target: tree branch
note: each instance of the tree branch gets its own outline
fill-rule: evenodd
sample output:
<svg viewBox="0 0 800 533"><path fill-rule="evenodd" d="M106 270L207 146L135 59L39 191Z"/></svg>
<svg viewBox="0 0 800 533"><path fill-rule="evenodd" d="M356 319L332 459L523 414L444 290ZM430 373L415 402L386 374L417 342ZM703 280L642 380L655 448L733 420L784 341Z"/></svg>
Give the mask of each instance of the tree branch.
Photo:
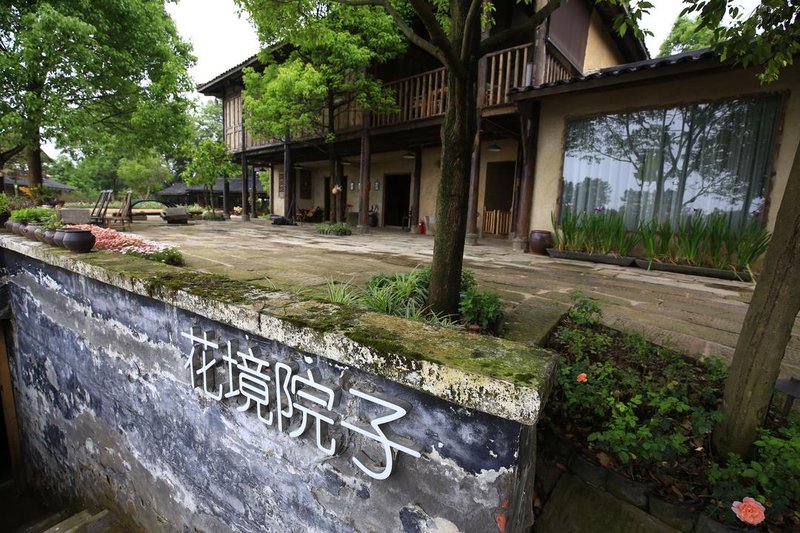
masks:
<svg viewBox="0 0 800 533"><path fill-rule="evenodd" d="M444 56L443 64L451 69L460 70L460 60L443 30L430 6L426 0L409 0L409 2L427 30L431 38L431 42L435 47L439 49ZM385 4L388 6L389 2L385 0Z"/></svg>
<svg viewBox="0 0 800 533"><path fill-rule="evenodd" d="M471 45L474 35L474 28L479 25L475 23L475 17L479 15L481 6L483 6L483 0L472 0L465 21L465 29L462 42L460 58L463 60L467 59L472 52Z"/></svg>
<svg viewBox="0 0 800 533"><path fill-rule="evenodd" d="M0 163L3 163L3 164L21 152L24 148L24 144L19 144L8 150L0 152ZM3 166L0 164L0 170Z"/></svg>
<svg viewBox="0 0 800 533"><path fill-rule="evenodd" d="M545 6L535 12L534 16L523 24L513 27L491 36L485 40L481 42L479 49L480 56L519 44L530 40L530 34L554 12L560 5L562 0L549 0Z"/></svg>

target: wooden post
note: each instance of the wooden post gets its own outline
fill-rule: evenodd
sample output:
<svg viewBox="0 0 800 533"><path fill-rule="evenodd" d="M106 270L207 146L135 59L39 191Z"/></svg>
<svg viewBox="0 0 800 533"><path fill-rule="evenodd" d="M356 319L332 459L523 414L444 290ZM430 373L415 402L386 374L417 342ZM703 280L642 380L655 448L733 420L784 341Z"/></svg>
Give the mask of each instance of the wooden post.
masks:
<svg viewBox="0 0 800 533"><path fill-rule="evenodd" d="M282 178L284 181L284 217L291 220L294 220L293 203L293 196L292 192L293 182L291 178L292 174L292 162L291 151L287 136L287 139L284 143L284 151L283 174Z"/></svg>
<svg viewBox="0 0 800 533"><path fill-rule="evenodd" d="M414 167L411 184L411 219L410 221L411 231L415 233L419 232L418 224L420 220L420 199L421 177L422 155L422 151L421 147L416 147L414 151L415 156L414 163Z"/></svg>
<svg viewBox="0 0 800 533"><path fill-rule="evenodd" d="M512 248L519 251L527 251L527 238L530 231L530 217L532 202L536 156L536 149L538 133L539 111L539 103L535 104L527 104L520 106L520 123L521 139L523 150L523 163L520 184L519 197L515 237L512 241Z"/></svg>
<svg viewBox="0 0 800 533"><path fill-rule="evenodd" d="M252 218L257 218L257 204L258 200L257 185L258 175L254 166L252 172L251 196L251 200L252 204L251 213Z"/></svg>
<svg viewBox="0 0 800 533"><path fill-rule="evenodd" d="M371 148L369 132L370 116L370 112L366 111L363 114L361 137L359 177L359 212L358 229L360 233L368 233L369 229L370 187L371 161Z"/></svg>
<svg viewBox="0 0 800 533"><path fill-rule="evenodd" d="M486 104L487 58L483 57L479 60L477 76L477 85L478 89L476 110L477 116L477 126L472 149L467 217L465 244L470 245L476 245L478 240L478 229L477 225L478 213L478 201L480 185L481 150L481 125L482 111ZM487 24L487 28L482 31L481 40L486 39L489 35L489 28Z"/></svg>
<svg viewBox="0 0 800 533"><path fill-rule="evenodd" d="M244 123L244 119L242 122L242 154L241 158L242 168L242 185L241 183L242 191L242 212L241 216L243 221L249 221L248 196L248 167L246 155L246 132Z"/></svg>
<svg viewBox="0 0 800 533"><path fill-rule="evenodd" d="M22 490L24 483L24 476L15 404L10 372L10 368L6 346L5 332L8 321L1 321L0 326L0 401L2 405L12 468L17 489Z"/></svg>
<svg viewBox="0 0 800 533"><path fill-rule="evenodd" d="M230 185L227 177L223 179L223 212L225 216L230 216Z"/></svg>
<svg viewBox="0 0 800 533"><path fill-rule="evenodd" d="M268 201L266 214L270 215L274 213L274 194L276 190L276 183L274 167L274 163L270 162L269 166L270 180L270 190L265 192L268 196Z"/></svg>

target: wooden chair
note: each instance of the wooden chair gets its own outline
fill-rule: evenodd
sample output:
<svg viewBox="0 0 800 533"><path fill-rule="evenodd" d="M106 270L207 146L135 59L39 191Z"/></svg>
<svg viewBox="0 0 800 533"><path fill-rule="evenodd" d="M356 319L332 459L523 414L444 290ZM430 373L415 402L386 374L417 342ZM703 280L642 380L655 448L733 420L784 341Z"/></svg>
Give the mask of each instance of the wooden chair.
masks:
<svg viewBox="0 0 800 533"><path fill-rule="evenodd" d="M113 190L102 190L92 209L90 216L89 223L95 225L106 226L108 221L107 216L107 211L113 196Z"/></svg>
<svg viewBox="0 0 800 533"><path fill-rule="evenodd" d="M111 225L115 227L121 226L122 231L126 231L126 228L130 228L132 221L132 211L131 207L132 191L127 191L121 207L118 211L113 214L112 218Z"/></svg>

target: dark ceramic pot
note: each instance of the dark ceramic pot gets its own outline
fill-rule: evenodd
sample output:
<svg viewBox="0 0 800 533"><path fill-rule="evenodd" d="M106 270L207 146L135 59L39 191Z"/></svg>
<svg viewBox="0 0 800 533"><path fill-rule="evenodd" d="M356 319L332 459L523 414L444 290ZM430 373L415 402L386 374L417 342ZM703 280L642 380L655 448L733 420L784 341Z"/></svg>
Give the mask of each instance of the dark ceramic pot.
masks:
<svg viewBox="0 0 800 533"><path fill-rule="evenodd" d="M12 231L13 233L18 235L22 235L21 227L22 228L23 227L22 223L18 222L13 222L12 225Z"/></svg>
<svg viewBox="0 0 800 533"><path fill-rule="evenodd" d="M95 243L95 238L91 231L91 230L68 229L64 231L65 235L63 239L63 246L70 251L78 253L90 252Z"/></svg>
<svg viewBox="0 0 800 533"><path fill-rule="evenodd" d="M4 228L8 231L11 232L13 232L13 222L9 220L6 220L4 224Z"/></svg>
<svg viewBox="0 0 800 533"><path fill-rule="evenodd" d="M43 237L45 229L43 227L39 226L34 231L34 237L37 241L44 242L44 238Z"/></svg>
<svg viewBox="0 0 800 533"><path fill-rule="evenodd" d="M37 228L39 228L40 227L36 224L28 224L25 228L23 234L26 237L32 240L36 240L35 232Z"/></svg>
<svg viewBox="0 0 800 533"><path fill-rule="evenodd" d="M54 234L53 241L54 245L60 247L64 248L63 242L64 236L65 238L65 233L63 229L57 229Z"/></svg>
<svg viewBox="0 0 800 533"><path fill-rule="evenodd" d="M10 214L8 213L2 213L4 214L0 214L0 224L1 224L7 229L9 229L9 218Z"/></svg>
<svg viewBox="0 0 800 533"><path fill-rule="evenodd" d="M540 255L547 255L546 250L548 248L553 248L554 242L552 232L545 230L532 230L529 235L529 252Z"/></svg>
<svg viewBox="0 0 800 533"><path fill-rule="evenodd" d="M44 242L52 246L54 246L55 245L54 238L56 231L57 230L52 229L48 229L44 231L43 236L43 242Z"/></svg>

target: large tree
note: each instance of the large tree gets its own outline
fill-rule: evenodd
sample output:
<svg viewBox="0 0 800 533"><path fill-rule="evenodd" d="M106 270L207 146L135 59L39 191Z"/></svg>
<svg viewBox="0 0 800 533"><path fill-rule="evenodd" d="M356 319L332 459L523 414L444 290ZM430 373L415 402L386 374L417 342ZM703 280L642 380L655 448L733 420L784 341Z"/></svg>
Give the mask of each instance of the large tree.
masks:
<svg viewBox="0 0 800 533"><path fill-rule="evenodd" d="M289 3L278 0L238 0L251 12L263 43L280 43L279 47L271 47L262 54L262 59L267 65L263 72L247 69L244 76L246 121L250 132L280 139L322 134L328 144L328 158L332 182L344 187L343 178L334 148L337 131L337 115L342 112L387 110L393 106L392 96L383 86L382 82L371 75L373 67L388 60L403 50L406 42L397 31L393 19L381 10L365 6L350 6L334 1L307 0ZM344 220L344 195L339 195L338 218ZM280 62L274 62L273 55L283 56Z"/></svg>
<svg viewBox="0 0 800 533"><path fill-rule="evenodd" d="M101 2L79 2L72 0L33 0L18 2L4 0L0 7L0 138L14 137L14 143L3 151L25 149L33 183L41 183L41 143L52 140L64 147L82 147L104 133L111 132L128 146L149 147L163 151L184 133L187 102L182 94L192 89L186 70L192 59L189 45L180 40L173 22L165 10L163 0L105 0Z"/></svg>
<svg viewBox="0 0 800 533"><path fill-rule="evenodd" d="M710 47L715 41L714 29L706 25L702 25L700 20L684 15L680 15L676 20L670 32L661 45L659 49L659 57L661 57L688 51Z"/></svg>

